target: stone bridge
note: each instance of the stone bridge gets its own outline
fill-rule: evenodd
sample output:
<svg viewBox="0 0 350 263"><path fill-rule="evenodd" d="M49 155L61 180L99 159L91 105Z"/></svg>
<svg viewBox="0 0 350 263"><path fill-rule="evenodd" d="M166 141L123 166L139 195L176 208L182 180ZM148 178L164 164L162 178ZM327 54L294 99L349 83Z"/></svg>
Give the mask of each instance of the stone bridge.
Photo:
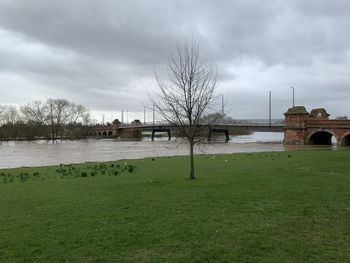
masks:
<svg viewBox="0 0 350 263"><path fill-rule="evenodd" d="M327 113L325 109L321 108L317 109L313 109L310 113L306 111L305 106L296 106L289 109L285 114L284 144L307 145L332 145L332 137L334 137L334 141L337 145L348 146L350 145L350 120L341 120L329 119L330 114Z"/></svg>
<svg viewBox="0 0 350 263"><path fill-rule="evenodd" d="M142 130L139 128L143 126L141 126L141 122L138 120L134 120L131 124L127 125L123 125L120 123L118 119L115 119L112 124L108 123L107 125L97 125L91 128L88 134L88 136L96 138L115 138L119 137L126 138L141 138L142 134Z"/></svg>
<svg viewBox="0 0 350 263"><path fill-rule="evenodd" d="M156 133L162 132L163 133L167 133L169 141L171 138L172 133L179 134L179 131L177 127L165 123L161 124L142 124L139 120L135 120L130 124L122 124L116 119L112 124L106 125L98 125L91 128L88 135L95 138L142 138L142 132L150 132L151 140L153 141ZM229 142L231 133L235 134L255 132L283 132L284 124L276 124L272 125L260 123L238 123L236 124L220 124L206 125L202 127L203 136L207 136L208 140L211 140L214 134L218 134L219 133L225 136L225 140Z"/></svg>

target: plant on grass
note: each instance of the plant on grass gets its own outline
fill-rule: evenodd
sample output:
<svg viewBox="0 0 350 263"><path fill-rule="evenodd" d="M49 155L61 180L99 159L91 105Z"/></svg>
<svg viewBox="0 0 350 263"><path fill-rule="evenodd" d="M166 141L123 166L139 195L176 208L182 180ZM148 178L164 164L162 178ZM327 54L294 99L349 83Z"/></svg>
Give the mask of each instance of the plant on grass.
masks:
<svg viewBox="0 0 350 263"><path fill-rule="evenodd" d="M127 169L129 173L133 173L135 169L135 166L131 165L128 165Z"/></svg>

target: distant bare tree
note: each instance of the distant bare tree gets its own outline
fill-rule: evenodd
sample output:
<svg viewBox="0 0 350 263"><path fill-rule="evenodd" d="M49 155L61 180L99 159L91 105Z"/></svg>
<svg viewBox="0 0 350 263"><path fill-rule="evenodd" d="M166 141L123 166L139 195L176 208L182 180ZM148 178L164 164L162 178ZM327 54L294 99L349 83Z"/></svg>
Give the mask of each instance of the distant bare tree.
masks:
<svg viewBox="0 0 350 263"><path fill-rule="evenodd" d="M12 105L8 105L10 106L1 106L0 109L0 121L5 124L8 123L14 124L15 123L19 120L19 115L18 111L16 107Z"/></svg>
<svg viewBox="0 0 350 263"><path fill-rule="evenodd" d="M36 136L49 138L49 135L47 129L47 121L48 109L46 103L44 103L40 101L35 101L33 102L28 104L20 108L24 122L27 124L26 127L26 137L29 138L35 138Z"/></svg>
<svg viewBox="0 0 350 263"><path fill-rule="evenodd" d="M71 132L76 128L78 122L85 127L89 125L90 119L90 114L86 107L82 105L71 103L70 104L70 112L69 116L65 125L67 132L66 136L70 137ZM83 133L87 130L81 129Z"/></svg>
<svg viewBox="0 0 350 263"><path fill-rule="evenodd" d="M88 110L83 106L72 103L67 100L63 99L48 99L44 104L40 101L36 101L32 103L25 106L21 107L21 111L24 119L27 123L36 125L39 128L44 126L49 129L50 136L53 142L59 137L69 137L71 131L76 125L78 121L87 122L89 114Z"/></svg>
<svg viewBox="0 0 350 263"><path fill-rule="evenodd" d="M207 138L203 136L203 130L206 129L208 124L202 122L202 116L207 114L213 99L215 90L217 86L217 72L216 67L203 61L200 56L199 45L192 41L190 44L186 43L183 47L179 47L174 55L169 59L167 75L167 81L164 80L155 72L156 78L160 91L154 99L151 99L157 110L164 119L171 125L175 126L185 138L189 145L190 151L190 179L195 179L194 162L194 146L198 143Z"/></svg>
<svg viewBox="0 0 350 263"><path fill-rule="evenodd" d="M47 105L45 104L40 101L35 101L31 103L21 107L20 109L24 120L28 123L40 125L42 125L46 124L47 110Z"/></svg>
<svg viewBox="0 0 350 263"><path fill-rule="evenodd" d="M84 114L88 111L85 107L81 105L77 105L68 101L64 99L50 99L46 102L47 106L47 112L48 114L46 118L48 126L50 127L51 133L51 137L54 142L59 136L62 138L64 132L64 128L68 129L67 135L68 137L70 132L73 126L74 127L78 120L84 117Z"/></svg>
<svg viewBox="0 0 350 263"><path fill-rule="evenodd" d="M1 137L2 137L7 140L11 139L12 136L16 136L16 132L15 127L16 123L20 121L20 117L18 111L16 107L11 105L7 106L0 106L0 117Z"/></svg>

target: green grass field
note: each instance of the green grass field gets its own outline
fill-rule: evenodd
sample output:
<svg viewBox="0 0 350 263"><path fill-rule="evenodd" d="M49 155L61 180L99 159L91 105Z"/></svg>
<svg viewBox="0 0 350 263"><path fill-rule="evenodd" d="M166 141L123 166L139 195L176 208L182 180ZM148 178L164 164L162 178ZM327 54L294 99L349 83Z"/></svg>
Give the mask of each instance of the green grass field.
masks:
<svg viewBox="0 0 350 263"><path fill-rule="evenodd" d="M313 151L195 156L197 180L188 180L188 157L161 158L112 162L111 163L0 170L0 262L279 262L350 262L350 151Z"/></svg>

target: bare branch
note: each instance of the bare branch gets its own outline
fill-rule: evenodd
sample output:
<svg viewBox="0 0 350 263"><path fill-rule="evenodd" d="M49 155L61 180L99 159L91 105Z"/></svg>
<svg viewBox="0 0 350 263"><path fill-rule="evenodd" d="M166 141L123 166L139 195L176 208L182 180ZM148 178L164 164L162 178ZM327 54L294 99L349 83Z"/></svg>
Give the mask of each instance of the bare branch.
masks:
<svg viewBox="0 0 350 263"><path fill-rule="evenodd" d="M182 47L178 47L177 52L170 56L168 63L167 80L163 80L155 71L155 77L160 91L151 101L161 116L171 125L177 128L182 135L186 138L190 146L191 167L190 178L194 180L193 151L193 146L197 143L202 142L206 136L204 136L204 130L208 128L209 123L204 123L202 117L210 108L217 85L217 67L204 62L200 57L199 44L193 41L189 44L187 43Z"/></svg>

